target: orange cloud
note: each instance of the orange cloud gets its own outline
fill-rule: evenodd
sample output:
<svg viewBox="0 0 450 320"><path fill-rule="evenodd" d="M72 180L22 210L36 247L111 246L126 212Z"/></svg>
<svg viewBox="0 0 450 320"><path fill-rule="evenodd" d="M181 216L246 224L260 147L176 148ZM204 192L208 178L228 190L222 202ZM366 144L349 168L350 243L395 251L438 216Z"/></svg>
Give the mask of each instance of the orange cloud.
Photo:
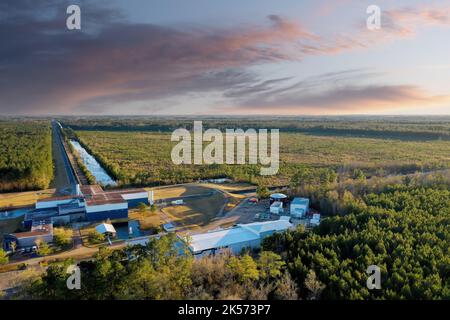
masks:
<svg viewBox="0 0 450 320"><path fill-rule="evenodd" d="M345 114L390 113L394 111L406 111L411 108L419 106L424 109L429 108L437 108L450 105L450 95L431 95L419 87L404 85L362 85L358 86L348 86L331 89L319 92L311 92L299 90L290 90L279 95L275 95L268 92L264 95L256 96L246 102L238 108L233 108L240 112L249 113L264 114L274 112L282 114Z"/></svg>

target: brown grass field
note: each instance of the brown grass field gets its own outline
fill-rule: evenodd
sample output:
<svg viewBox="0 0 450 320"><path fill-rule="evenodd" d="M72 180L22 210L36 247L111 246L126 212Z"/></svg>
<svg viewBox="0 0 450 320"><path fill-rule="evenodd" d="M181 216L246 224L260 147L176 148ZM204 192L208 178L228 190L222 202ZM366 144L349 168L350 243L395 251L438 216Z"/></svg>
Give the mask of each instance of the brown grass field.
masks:
<svg viewBox="0 0 450 320"><path fill-rule="evenodd" d="M149 230L153 228L161 226L162 223L163 225L163 221L160 216L159 212L152 213L149 209L144 213L141 212L137 210L130 210L129 215L129 219L132 220L138 220L140 224L140 229L144 231Z"/></svg>
<svg viewBox="0 0 450 320"><path fill-rule="evenodd" d="M166 214L176 223L190 229L197 229L205 226L213 219L214 219L225 203L225 195L219 192L214 195L198 199L190 199L185 201L184 205L171 206L161 209Z"/></svg>
<svg viewBox="0 0 450 320"><path fill-rule="evenodd" d="M0 208L22 207L27 206L33 206L37 200L50 197L55 194L55 189L45 189L47 190L35 191L22 192L8 193L0 194Z"/></svg>
<svg viewBox="0 0 450 320"><path fill-rule="evenodd" d="M173 198L186 196L195 195L205 194L211 192L212 190L210 187L196 184L185 184L181 185L163 187L149 188L144 188L147 190L154 190L154 200L158 200L166 198Z"/></svg>

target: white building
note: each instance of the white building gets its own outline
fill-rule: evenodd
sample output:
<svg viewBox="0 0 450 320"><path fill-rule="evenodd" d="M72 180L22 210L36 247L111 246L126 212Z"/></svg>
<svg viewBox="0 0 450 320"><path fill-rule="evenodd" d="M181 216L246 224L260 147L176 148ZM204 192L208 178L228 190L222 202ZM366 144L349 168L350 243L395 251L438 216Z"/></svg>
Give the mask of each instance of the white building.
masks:
<svg viewBox="0 0 450 320"><path fill-rule="evenodd" d="M70 204L80 198L81 197L75 196L63 196L59 197L49 197L51 198L37 200L36 205L35 203L35 208L38 209L42 210L43 209L58 208L58 206Z"/></svg>
<svg viewBox="0 0 450 320"><path fill-rule="evenodd" d="M283 213L283 203L278 201L275 201L277 202L273 202L270 206L270 210L269 208L271 214L275 214L279 215Z"/></svg>
<svg viewBox="0 0 450 320"><path fill-rule="evenodd" d="M313 216L310 220L310 224L314 226L316 226L320 224L320 220L321 216L320 214L313 214Z"/></svg>
<svg viewBox="0 0 450 320"><path fill-rule="evenodd" d="M176 230L175 226L171 223L167 223L163 225L163 227L164 231L169 232L174 232Z"/></svg>
<svg viewBox="0 0 450 320"><path fill-rule="evenodd" d="M309 199L307 198L294 198L290 205L290 215L294 218L301 218L305 217L309 209Z"/></svg>
<svg viewBox="0 0 450 320"><path fill-rule="evenodd" d="M239 224L235 227L204 233L192 235L190 238L190 242L189 247L192 253L197 256L209 255L228 249L234 254L238 254L245 248L259 248L262 239L273 234L273 233L285 231L293 226L289 221L283 220L278 220L276 221L259 222L247 224Z"/></svg>
<svg viewBox="0 0 450 320"><path fill-rule="evenodd" d="M106 234L114 236L116 233L116 231L113 225L111 224L105 223L103 223L99 225L94 229L98 232L102 234Z"/></svg>

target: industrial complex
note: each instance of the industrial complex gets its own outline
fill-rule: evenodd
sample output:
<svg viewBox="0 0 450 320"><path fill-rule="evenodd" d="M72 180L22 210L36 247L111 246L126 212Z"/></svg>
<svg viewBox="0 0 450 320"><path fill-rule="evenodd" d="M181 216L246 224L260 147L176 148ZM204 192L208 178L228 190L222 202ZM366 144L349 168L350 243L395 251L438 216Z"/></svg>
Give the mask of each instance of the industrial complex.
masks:
<svg viewBox="0 0 450 320"><path fill-rule="evenodd" d="M24 215L23 226L30 231L25 232L15 233L4 236L4 245L7 250L14 241L18 247L27 247L31 245L39 238L46 242L51 242L53 238L53 225L87 221L91 222L118 219L124 219L128 218L128 210L135 207L141 203L148 205L153 203L153 191L148 192L144 189L129 189L108 191L104 191L100 185L88 185L82 186L76 185L74 189L76 190L74 195L70 195L58 197L52 197L37 201L34 209L31 209Z"/></svg>
<svg viewBox="0 0 450 320"><path fill-rule="evenodd" d="M79 223L86 225L98 223L95 229L98 233L106 235L109 243L116 237L116 230L110 221L128 221L129 209L134 208L141 204L150 205L154 203L154 191L147 191L143 188L115 190L105 190L99 185L81 185L76 184L73 188L73 194L64 196L46 198L37 201L24 215L23 227L29 231L8 234L4 236L3 244L6 250L13 248L33 248L38 241L49 243L53 242L53 225L75 225ZM287 195L280 193L273 193L266 204L260 205L248 198L249 205L257 210L266 210L264 215L254 214L253 222L238 223L232 227L225 229L221 227L206 232L202 231L192 234L188 231L188 248L195 257L200 257L227 251L237 255L244 249L255 249L259 248L263 239L277 232L282 232L292 228L299 224L307 226L314 226L320 224L320 215L310 210L308 198L294 198L291 202ZM127 243L131 245L138 244L144 245L149 239L148 235L135 237L130 235ZM177 228L172 222L168 221L163 226L163 232L176 232ZM172 199L167 199L165 206L172 206L183 205L183 199ZM180 242L186 235L179 234Z"/></svg>

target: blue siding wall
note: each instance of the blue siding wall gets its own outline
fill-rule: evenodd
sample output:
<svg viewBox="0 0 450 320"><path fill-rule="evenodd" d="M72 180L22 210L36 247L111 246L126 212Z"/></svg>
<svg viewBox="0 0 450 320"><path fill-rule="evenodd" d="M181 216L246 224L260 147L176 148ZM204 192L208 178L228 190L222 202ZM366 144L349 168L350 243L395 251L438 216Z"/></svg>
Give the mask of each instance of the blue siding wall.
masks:
<svg viewBox="0 0 450 320"><path fill-rule="evenodd" d="M23 221L23 225L25 229L31 229L32 225L32 221L30 218L29 220L25 220Z"/></svg>
<svg viewBox="0 0 450 320"><path fill-rule="evenodd" d="M130 208L134 208L138 206L140 204L138 203L143 203L147 205L149 205L149 201L148 198L139 198L141 199L137 199L127 200L129 209Z"/></svg>
<svg viewBox="0 0 450 320"><path fill-rule="evenodd" d="M99 212L91 213L86 213L86 217L88 221L96 221L110 219L115 219L128 218L128 210L126 209L122 209L120 210L103 211Z"/></svg>

